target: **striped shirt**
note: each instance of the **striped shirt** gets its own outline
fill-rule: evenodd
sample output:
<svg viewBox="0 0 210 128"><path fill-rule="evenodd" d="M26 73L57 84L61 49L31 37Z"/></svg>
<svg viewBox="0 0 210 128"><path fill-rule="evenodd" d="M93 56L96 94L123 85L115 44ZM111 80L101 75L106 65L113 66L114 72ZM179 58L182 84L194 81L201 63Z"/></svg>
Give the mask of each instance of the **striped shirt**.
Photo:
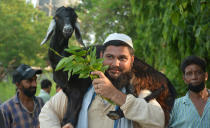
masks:
<svg viewBox="0 0 210 128"><path fill-rule="evenodd" d="M42 99L37 97L34 97L34 110L32 113L27 110L22 104L19 99L18 96L19 93L17 93L16 96L15 96L1 105L1 109L3 113L5 118L5 122L6 128L39 128L39 125L38 116L44 103Z"/></svg>
<svg viewBox="0 0 210 128"><path fill-rule="evenodd" d="M210 98L209 96L201 118L197 110L191 100L189 96L189 92L183 97L179 98L175 100L175 103L173 109L171 113L171 117L169 125L169 128L210 128Z"/></svg>

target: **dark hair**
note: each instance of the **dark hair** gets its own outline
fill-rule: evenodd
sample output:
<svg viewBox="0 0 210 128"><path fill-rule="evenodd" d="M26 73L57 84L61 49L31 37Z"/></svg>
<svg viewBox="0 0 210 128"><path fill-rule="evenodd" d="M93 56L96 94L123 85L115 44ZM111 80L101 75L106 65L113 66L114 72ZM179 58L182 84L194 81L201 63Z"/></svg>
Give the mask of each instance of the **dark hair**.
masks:
<svg viewBox="0 0 210 128"><path fill-rule="evenodd" d="M129 46L129 45L124 42L120 40L114 40L110 41L104 44L103 47L102 52L104 52L108 46L112 45L117 46L127 46L129 51L132 56L134 55L134 49Z"/></svg>
<svg viewBox="0 0 210 128"><path fill-rule="evenodd" d="M60 88L60 87L57 83L56 85L56 89Z"/></svg>
<svg viewBox="0 0 210 128"><path fill-rule="evenodd" d="M48 87L52 86L52 84L50 80L46 79L45 79L41 81L41 89L50 88Z"/></svg>
<svg viewBox="0 0 210 128"><path fill-rule="evenodd" d="M187 56L189 57L185 58L181 64L181 69L183 73L185 73L185 69L188 65L195 64L202 68L202 69L205 73L206 69L206 61L203 59L197 56Z"/></svg>

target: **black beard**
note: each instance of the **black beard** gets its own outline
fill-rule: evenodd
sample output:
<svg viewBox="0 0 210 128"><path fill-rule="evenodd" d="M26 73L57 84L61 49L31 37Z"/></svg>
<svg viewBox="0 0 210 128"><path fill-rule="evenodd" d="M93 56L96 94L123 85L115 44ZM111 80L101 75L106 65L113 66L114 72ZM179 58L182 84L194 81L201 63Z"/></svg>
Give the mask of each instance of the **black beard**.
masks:
<svg viewBox="0 0 210 128"><path fill-rule="evenodd" d="M132 77L132 72L131 71L123 73L117 78L113 78L109 75L107 71L106 70L105 74L107 77L118 90L120 90L124 87L126 87L130 85L130 81Z"/></svg>
<svg viewBox="0 0 210 128"><path fill-rule="evenodd" d="M35 96L36 91L36 87L32 87L26 88L22 86L21 90L26 96L31 97Z"/></svg>
<svg viewBox="0 0 210 128"><path fill-rule="evenodd" d="M204 82L202 82L198 85L192 85L191 82L188 86L188 89L193 92L198 93L204 89L205 87L205 86Z"/></svg>

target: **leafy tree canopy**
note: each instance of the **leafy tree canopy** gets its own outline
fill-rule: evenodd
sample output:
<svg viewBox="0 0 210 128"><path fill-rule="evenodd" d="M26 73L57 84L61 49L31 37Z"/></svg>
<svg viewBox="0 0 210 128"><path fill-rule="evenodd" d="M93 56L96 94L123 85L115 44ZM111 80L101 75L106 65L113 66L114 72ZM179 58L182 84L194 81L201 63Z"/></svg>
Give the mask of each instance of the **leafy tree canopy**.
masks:
<svg viewBox="0 0 210 128"><path fill-rule="evenodd" d="M19 65L20 63L24 63L36 66L43 66L47 64L43 61L46 60L46 55L47 51L45 47L40 47L40 43L44 37L45 34L49 23L50 17L46 17L46 14L38 10L33 8L32 5L25 4L25 0L1 0L0 3L0 29L0 55L1 61L0 59L1 64L5 67L12 66L10 67L15 67Z"/></svg>
<svg viewBox="0 0 210 128"><path fill-rule="evenodd" d="M179 94L182 95L186 92L186 87L183 82L181 72L179 67L181 62L186 56L193 55L197 55L206 59L207 63L207 72L210 68L209 64L210 60L210 47L209 34L210 15L209 8L210 3L205 0L178 0L174 1L162 0L102 0L85 0L78 8L80 15L82 29L85 39L90 40L90 34L95 34L95 43L99 44L103 42L104 38L109 34L113 32L120 32L125 33L132 37L135 49L135 55L142 59L160 71L166 74L175 86Z"/></svg>

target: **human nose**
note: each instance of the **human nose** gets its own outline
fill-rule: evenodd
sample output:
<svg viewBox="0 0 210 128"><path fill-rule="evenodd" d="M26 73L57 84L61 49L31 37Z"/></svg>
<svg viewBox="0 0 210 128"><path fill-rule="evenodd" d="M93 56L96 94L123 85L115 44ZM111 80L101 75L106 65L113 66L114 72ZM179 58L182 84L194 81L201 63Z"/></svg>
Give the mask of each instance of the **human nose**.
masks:
<svg viewBox="0 0 210 128"><path fill-rule="evenodd" d="M195 72L193 73L192 74L191 78L193 79L197 79L198 78L198 74Z"/></svg>
<svg viewBox="0 0 210 128"><path fill-rule="evenodd" d="M118 59L114 59L112 63L112 66L119 66L120 65L120 61Z"/></svg>

